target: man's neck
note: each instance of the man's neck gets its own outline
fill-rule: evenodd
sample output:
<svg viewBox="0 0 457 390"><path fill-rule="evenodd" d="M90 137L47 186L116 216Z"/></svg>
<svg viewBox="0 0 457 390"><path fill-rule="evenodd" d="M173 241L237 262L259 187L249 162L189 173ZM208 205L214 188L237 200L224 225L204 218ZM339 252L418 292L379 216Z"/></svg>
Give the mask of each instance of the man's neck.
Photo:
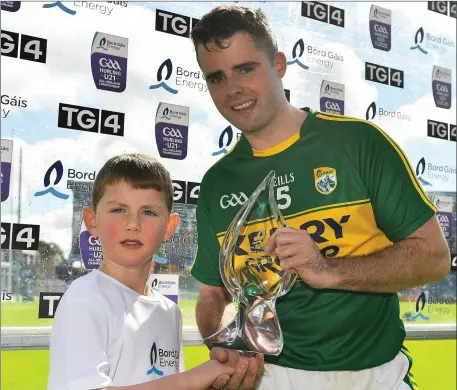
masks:
<svg viewBox="0 0 457 390"><path fill-rule="evenodd" d="M297 108L289 104L285 104L280 109L275 119L266 127L256 132L250 133L243 133L253 149L258 150L265 150L273 147L283 142L288 139L300 130L300 128L303 122L307 117L308 113Z"/></svg>

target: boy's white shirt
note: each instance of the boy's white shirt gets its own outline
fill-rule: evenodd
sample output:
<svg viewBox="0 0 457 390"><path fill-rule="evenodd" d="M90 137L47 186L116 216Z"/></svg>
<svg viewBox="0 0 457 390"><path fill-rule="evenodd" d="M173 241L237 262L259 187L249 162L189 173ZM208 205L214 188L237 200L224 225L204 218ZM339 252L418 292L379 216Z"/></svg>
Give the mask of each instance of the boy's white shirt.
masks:
<svg viewBox="0 0 457 390"><path fill-rule="evenodd" d="M114 386L125 386L143 383L169 375L185 371L184 365L182 339L182 315L177 305L167 298L156 292L149 296L141 295L103 272L96 270L72 282L60 301L55 316L51 334L50 347L50 368L48 380L48 390L86 390Z"/></svg>

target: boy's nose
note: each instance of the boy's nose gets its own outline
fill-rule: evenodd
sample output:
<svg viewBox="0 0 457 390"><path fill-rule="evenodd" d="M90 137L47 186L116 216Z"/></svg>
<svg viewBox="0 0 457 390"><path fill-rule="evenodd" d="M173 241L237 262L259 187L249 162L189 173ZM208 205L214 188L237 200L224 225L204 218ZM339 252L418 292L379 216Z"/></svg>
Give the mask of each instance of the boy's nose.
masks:
<svg viewBox="0 0 457 390"><path fill-rule="evenodd" d="M127 219L126 228L127 230L132 231L139 231L140 229L140 224L137 216L131 216Z"/></svg>

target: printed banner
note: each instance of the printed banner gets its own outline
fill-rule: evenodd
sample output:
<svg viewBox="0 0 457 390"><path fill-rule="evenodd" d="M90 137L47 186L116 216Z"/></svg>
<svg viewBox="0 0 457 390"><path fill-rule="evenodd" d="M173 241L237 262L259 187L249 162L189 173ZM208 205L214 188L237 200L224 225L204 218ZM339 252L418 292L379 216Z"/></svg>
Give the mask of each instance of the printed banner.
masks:
<svg viewBox="0 0 457 390"><path fill-rule="evenodd" d="M436 195L433 201L436 206L438 210L436 214L442 230L446 240L450 240L452 236L453 230L453 216L452 211L454 198L452 196L440 195Z"/></svg>
<svg viewBox="0 0 457 390"><path fill-rule="evenodd" d="M323 80L321 84L320 95L320 109L322 112L326 112L334 114L344 115L344 101L345 89L344 84L337 83Z"/></svg>
<svg viewBox="0 0 457 390"><path fill-rule="evenodd" d="M435 205L437 209L436 215L450 250L451 256L455 256L457 244L456 225L456 192L426 192L430 199Z"/></svg>
<svg viewBox="0 0 457 390"><path fill-rule="evenodd" d="M441 229L447 241L448 240L452 237L452 213L437 211L436 215L438 220L440 224Z"/></svg>
<svg viewBox="0 0 457 390"><path fill-rule="evenodd" d="M370 35L373 47L380 50L385 51L390 51L391 47L392 34L391 29L392 21L391 10L386 9L375 5L371 5L369 20L369 25Z"/></svg>
<svg viewBox="0 0 457 390"><path fill-rule="evenodd" d="M186 159L188 148L189 107L175 105L161 102L158 106L155 122L155 134L157 146L159 153L162 158L167 158L181 160Z"/></svg>
<svg viewBox="0 0 457 390"><path fill-rule="evenodd" d="M443 68L438 66L434 66L433 68L432 83L433 95L436 106L440 108L449 109L451 106L451 91L452 73L451 69Z"/></svg>
<svg viewBox="0 0 457 390"><path fill-rule="evenodd" d="M8 199L10 190L11 171L12 157L13 141L11 140L1 139L1 202L2 202Z"/></svg>
<svg viewBox="0 0 457 390"><path fill-rule="evenodd" d="M16 12L20 9L21 5L21 1L1 1L1 10L3 11Z"/></svg>
<svg viewBox="0 0 457 390"><path fill-rule="evenodd" d="M150 274L148 281L148 286L153 292L157 292L161 294L178 304L179 290L179 275L163 274Z"/></svg>
<svg viewBox="0 0 457 390"><path fill-rule="evenodd" d="M128 45L128 39L103 33L96 32L92 43L91 54L91 66L94 82L97 89L105 90L115 92L122 92L126 89L127 69Z"/></svg>
<svg viewBox="0 0 457 390"><path fill-rule="evenodd" d="M455 201L453 197L452 196L444 195L436 195L433 197L433 201L438 210L443 212L452 213L453 209L453 204Z"/></svg>
<svg viewBox="0 0 457 390"><path fill-rule="evenodd" d="M81 259L83 264L85 268L90 270L94 269L98 269L103 261L103 252L98 237L92 236L86 227L82 219L79 237Z"/></svg>

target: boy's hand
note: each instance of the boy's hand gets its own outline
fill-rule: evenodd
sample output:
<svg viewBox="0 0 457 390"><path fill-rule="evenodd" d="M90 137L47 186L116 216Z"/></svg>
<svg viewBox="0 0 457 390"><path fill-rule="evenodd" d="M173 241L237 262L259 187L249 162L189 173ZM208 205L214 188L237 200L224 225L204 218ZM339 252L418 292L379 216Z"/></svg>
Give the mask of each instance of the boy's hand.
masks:
<svg viewBox="0 0 457 390"><path fill-rule="evenodd" d="M264 361L263 354L258 354L254 357L250 354L246 354L246 356L240 355L237 350L226 349L215 347L210 351L210 358L235 368L235 372L231 377L229 382L225 384L221 383L226 379L221 376L213 383L213 388L217 389L224 388L224 390L251 390L255 389L256 382L263 375L264 365Z"/></svg>

